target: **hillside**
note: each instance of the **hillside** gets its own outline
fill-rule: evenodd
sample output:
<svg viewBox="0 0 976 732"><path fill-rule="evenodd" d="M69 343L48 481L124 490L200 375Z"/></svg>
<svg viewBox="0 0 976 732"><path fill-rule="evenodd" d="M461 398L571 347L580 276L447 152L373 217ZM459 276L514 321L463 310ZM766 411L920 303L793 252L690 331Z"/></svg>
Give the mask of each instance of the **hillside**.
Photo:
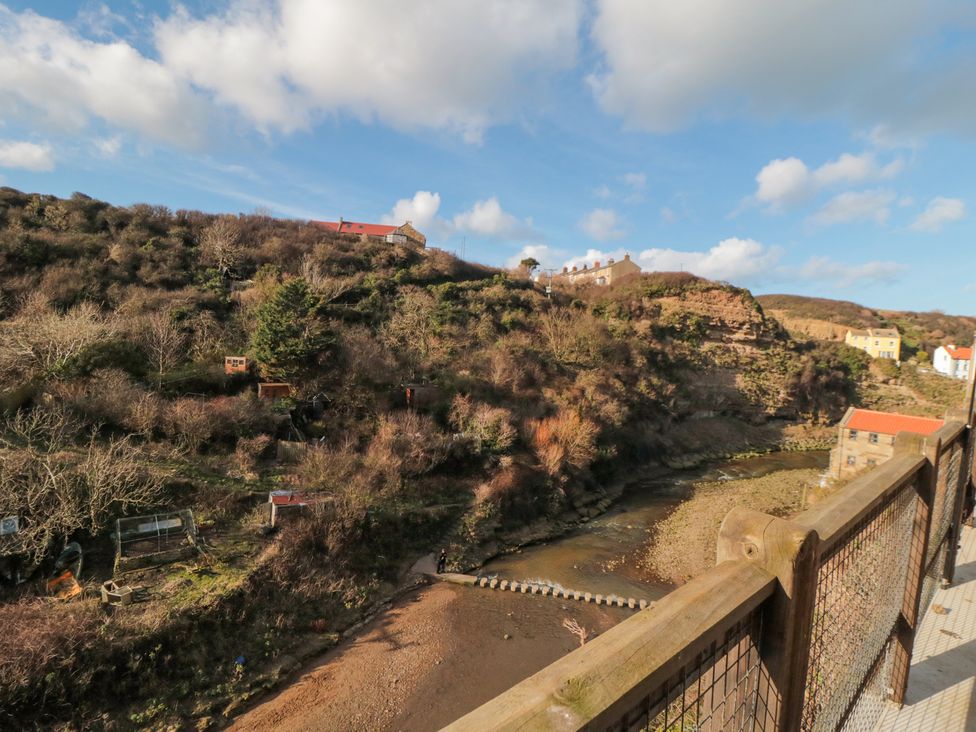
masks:
<svg viewBox="0 0 976 732"><path fill-rule="evenodd" d="M903 340L903 356L910 357L920 350L925 350L930 356L936 347L949 343L970 344L976 332L976 316L949 315L939 312L919 312L873 309L847 301L791 295L773 294L756 297L765 312L778 320L790 331L798 335L817 339L843 341L847 328L896 327L901 332Z"/></svg>
<svg viewBox="0 0 976 732"><path fill-rule="evenodd" d="M0 515L18 515L24 528L0 548L0 626L16 630L0 635L0 712L44 726L71 720L82 728L103 715L139 727L217 716L285 676L303 654L334 644L340 633L396 592L406 567L435 545L448 545L454 565L469 566L501 547L558 532L589 516L639 464L678 466L745 451L822 446L823 428L865 393L867 357L840 344L794 340L747 291L680 273L646 274L612 289L557 287L551 300L528 277L455 259L446 252L338 235L309 224L254 215L219 216L146 205L115 207L80 194L64 199L1 188L0 210ZM92 588L112 576L114 521L117 517L192 508L205 552L199 559L127 575L124 581L145 587L150 601L105 615L91 597L60 605L38 599L40 584L66 540L78 540L87 552L83 579ZM280 532L266 531L262 506L271 489L300 489L317 505ZM292 383L292 397L274 402L256 398L256 384L266 380ZM225 355L245 355L255 364L246 374L224 374ZM277 441L307 441L297 455L275 458ZM407 410L404 386L421 385L417 410ZM2 584L16 569L32 577L25 585ZM247 675L233 660L247 658Z"/></svg>

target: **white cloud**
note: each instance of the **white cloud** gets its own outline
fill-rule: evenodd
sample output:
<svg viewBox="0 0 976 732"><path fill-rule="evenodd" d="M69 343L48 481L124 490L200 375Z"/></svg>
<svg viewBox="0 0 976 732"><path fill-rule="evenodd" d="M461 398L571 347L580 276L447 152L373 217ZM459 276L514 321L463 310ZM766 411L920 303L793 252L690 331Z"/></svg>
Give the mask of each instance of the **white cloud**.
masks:
<svg viewBox="0 0 976 732"><path fill-rule="evenodd" d="M54 170L55 165L52 149L48 144L38 144L24 141L0 140L0 167L24 169L35 172L46 172Z"/></svg>
<svg viewBox="0 0 976 732"><path fill-rule="evenodd" d="M813 257L793 273L795 279L825 281L840 289L858 284L891 283L908 269L905 265L889 261L872 261L861 264L847 264L838 262L825 257Z"/></svg>
<svg viewBox="0 0 976 732"><path fill-rule="evenodd" d="M829 287L842 288L858 284L892 282L908 269L904 265L889 261L874 261L858 264L841 263L826 257L812 257L800 266L789 265L782 263L784 252L780 247L766 245L753 239L733 238L723 240L707 250L678 250L667 248L652 248L641 252L634 258L644 272L665 271L685 271L708 279L733 282L742 285L753 285L763 282L804 282L815 281ZM623 248L608 252L590 248L585 255L569 259L564 265L571 267L593 266L596 261L604 263L611 258L621 259L626 252Z"/></svg>
<svg viewBox="0 0 976 732"><path fill-rule="evenodd" d="M593 190L593 195L600 199L609 199L612 193L610 188L606 184L602 184Z"/></svg>
<svg viewBox="0 0 976 732"><path fill-rule="evenodd" d="M839 194L828 201L819 209L810 216L809 222L819 225L826 226L855 221L873 221L879 224L885 224L890 214L890 207L896 198L896 194L891 191L877 189L857 192L847 192Z"/></svg>
<svg viewBox="0 0 976 732"><path fill-rule="evenodd" d="M588 236L596 241L606 241L623 237L625 232L619 228L620 222L617 213L611 209L598 208L591 211L580 220L579 226Z"/></svg>
<svg viewBox="0 0 976 732"><path fill-rule="evenodd" d="M427 0L406 3L383 0L360 0L354 3L324 3L319 0L235 0L224 13L197 18L182 9L156 26L156 41L164 63L210 93L221 103L236 108L261 129L288 131L305 128L320 115L342 114L366 121L376 119L400 129L434 128L457 132L470 141L478 141L488 125L511 117L529 99L538 100L546 76L575 64L582 7L581 0L503 0L491 3L449 3Z"/></svg>
<svg viewBox="0 0 976 732"><path fill-rule="evenodd" d="M417 229L423 229L429 226L434 222L441 203L440 194L427 191L417 191L412 198L398 200L390 213L382 217L382 223L394 225L400 225L409 220Z"/></svg>
<svg viewBox="0 0 976 732"><path fill-rule="evenodd" d="M84 39L63 23L45 18L29 11L18 14L0 5L0 107L7 118L20 117L33 124L53 129L75 131L83 128L93 117L118 127L134 130L150 138L184 146L197 145L203 140L206 123L206 106L203 100L169 68L144 56L122 40L100 43Z"/></svg>
<svg viewBox="0 0 976 732"><path fill-rule="evenodd" d="M451 223L454 231L489 237L502 238L517 238L533 235L531 220L522 222L513 215L505 211L496 197L492 197L476 202L469 210L454 216Z"/></svg>
<svg viewBox="0 0 976 732"><path fill-rule="evenodd" d="M517 267L522 260L530 257L536 259L540 264L540 270L551 269L557 269L563 252L544 243L525 244L521 249L506 260L506 266L512 268Z"/></svg>
<svg viewBox="0 0 976 732"><path fill-rule="evenodd" d="M657 132L672 131L696 120L736 116L762 117L843 118L867 127L883 120L891 130L976 132L976 121L970 101L976 94L975 55L973 45L954 46L950 54L937 47L943 34L972 21L952 0L904 0L883 5L835 0L746 0L718 3L708 0L642 0L598 0L591 37L603 55L603 63L588 80L603 109L623 117L627 125Z"/></svg>
<svg viewBox="0 0 976 732"><path fill-rule="evenodd" d="M866 181L890 179L902 171L904 163L899 157L884 165L879 164L873 152L866 152L859 154L843 153L835 160L829 161L812 171L805 162L795 157L774 160L765 165L756 176L757 188L754 198L774 211L808 200L818 192L831 186L860 184Z"/></svg>
<svg viewBox="0 0 976 732"><path fill-rule="evenodd" d="M773 160L761 169L756 178L758 186L755 196L759 202L769 204L774 208L778 208L786 204L796 203L809 197L812 193L810 170L803 161L795 157Z"/></svg>
<svg viewBox="0 0 976 732"><path fill-rule="evenodd" d="M92 142L96 151L101 157L112 158L116 156L120 150L122 145L122 138L119 134L107 137L95 138Z"/></svg>
<svg viewBox="0 0 976 732"><path fill-rule="evenodd" d="M964 219L966 215L965 203L959 199L940 197L935 197L930 201L925 210L915 219L911 227L914 231L939 232L945 223L957 221Z"/></svg>
<svg viewBox="0 0 976 732"><path fill-rule="evenodd" d="M622 178L623 182L633 190L636 191L642 191L646 186L646 174L638 172L626 173Z"/></svg>
<svg viewBox="0 0 976 732"><path fill-rule="evenodd" d="M645 271L687 271L705 278L732 281L746 281L758 278L776 266L782 254L778 248L766 246L752 239L727 238L706 251L680 251L672 249L653 248L641 252L637 259Z"/></svg>

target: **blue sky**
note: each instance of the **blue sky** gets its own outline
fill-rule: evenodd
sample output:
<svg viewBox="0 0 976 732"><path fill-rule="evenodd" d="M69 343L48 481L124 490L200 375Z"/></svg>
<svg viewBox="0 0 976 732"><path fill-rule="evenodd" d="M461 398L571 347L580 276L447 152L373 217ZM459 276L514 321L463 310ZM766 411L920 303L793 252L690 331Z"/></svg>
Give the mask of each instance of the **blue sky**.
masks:
<svg viewBox="0 0 976 732"><path fill-rule="evenodd" d="M877 307L976 313L976 256L973 252L976 146L976 5L948 0L875 3L832 0L507 0L492 2L437 0L242 0L191 2L0 2L0 185L63 195L78 191L119 204L146 202L211 211L247 212L261 208L285 217L415 222L431 243L488 264L510 265L529 253L551 268L629 253L646 269L684 269L765 292L790 292L853 300Z"/></svg>

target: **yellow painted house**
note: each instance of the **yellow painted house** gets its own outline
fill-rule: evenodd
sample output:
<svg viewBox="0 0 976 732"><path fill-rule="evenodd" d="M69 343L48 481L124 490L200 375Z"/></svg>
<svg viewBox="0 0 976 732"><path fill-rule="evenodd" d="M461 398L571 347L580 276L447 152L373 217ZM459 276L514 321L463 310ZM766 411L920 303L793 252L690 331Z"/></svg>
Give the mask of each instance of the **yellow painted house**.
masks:
<svg viewBox="0 0 976 732"><path fill-rule="evenodd" d="M900 352L901 340L899 330L892 328L871 328L867 329L848 329L845 339L846 344L864 351L874 358L900 359Z"/></svg>

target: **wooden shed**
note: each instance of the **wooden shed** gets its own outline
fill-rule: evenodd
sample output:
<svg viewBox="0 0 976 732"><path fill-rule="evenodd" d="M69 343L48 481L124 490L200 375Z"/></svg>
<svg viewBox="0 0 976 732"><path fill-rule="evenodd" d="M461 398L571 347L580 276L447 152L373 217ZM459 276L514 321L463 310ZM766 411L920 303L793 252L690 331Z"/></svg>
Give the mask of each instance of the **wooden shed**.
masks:
<svg viewBox="0 0 976 732"><path fill-rule="evenodd" d="M225 356L224 365L225 374L232 375L230 374L247 373L250 366L250 363L246 356Z"/></svg>

